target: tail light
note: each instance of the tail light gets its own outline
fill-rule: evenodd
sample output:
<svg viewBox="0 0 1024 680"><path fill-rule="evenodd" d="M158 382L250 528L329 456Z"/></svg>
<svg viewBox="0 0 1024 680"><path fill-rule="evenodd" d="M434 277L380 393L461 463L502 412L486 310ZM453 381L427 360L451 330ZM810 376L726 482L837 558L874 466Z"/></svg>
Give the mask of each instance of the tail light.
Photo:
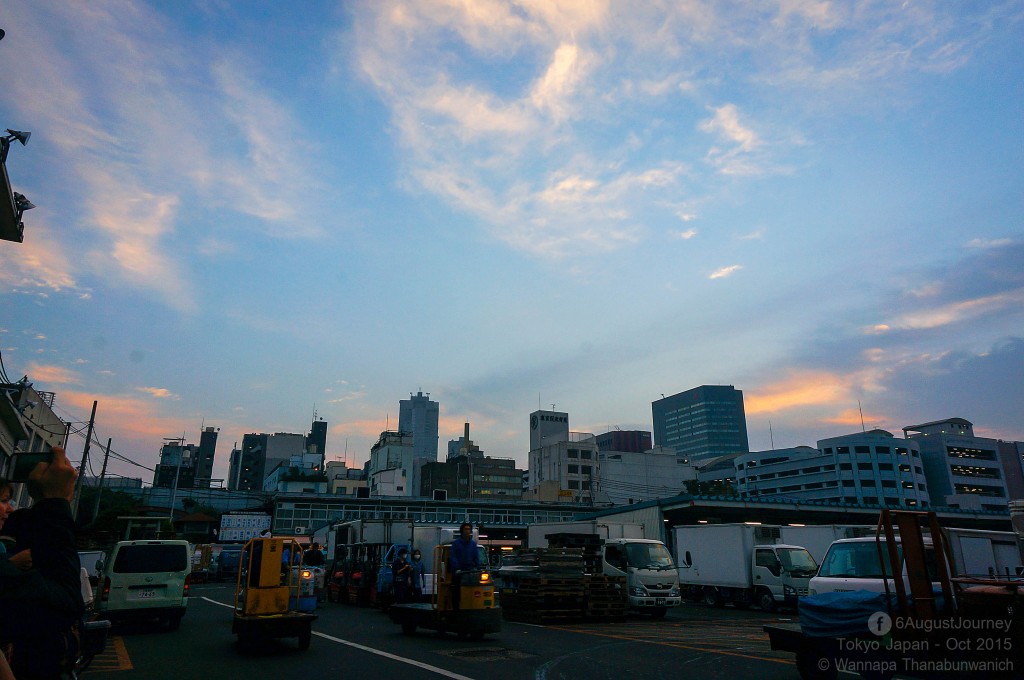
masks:
<svg viewBox="0 0 1024 680"><path fill-rule="evenodd" d="M309 578L312 576L312 572L309 570L303 570L301 574L303 579L304 578Z"/></svg>
<svg viewBox="0 0 1024 680"><path fill-rule="evenodd" d="M190 586L191 578L191 574L187 574L184 580L183 597L188 597L189 595Z"/></svg>
<svg viewBox="0 0 1024 680"><path fill-rule="evenodd" d="M111 587L111 580L108 576L104 578L103 587L101 593L101 601L108 601Z"/></svg>
<svg viewBox="0 0 1024 680"><path fill-rule="evenodd" d="M490 579L489 574L490 573L484 572L480 574L480 582L483 583L489 582Z"/></svg>

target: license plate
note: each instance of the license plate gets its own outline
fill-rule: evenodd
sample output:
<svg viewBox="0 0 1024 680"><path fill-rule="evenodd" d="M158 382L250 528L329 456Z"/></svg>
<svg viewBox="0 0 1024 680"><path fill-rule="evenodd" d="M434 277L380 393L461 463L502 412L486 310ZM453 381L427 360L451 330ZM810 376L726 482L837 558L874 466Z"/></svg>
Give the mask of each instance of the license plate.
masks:
<svg viewBox="0 0 1024 680"><path fill-rule="evenodd" d="M136 592L136 599L147 599L156 597L156 591L153 589L141 589Z"/></svg>
<svg viewBox="0 0 1024 680"><path fill-rule="evenodd" d="M665 598L656 598L656 606L664 606L665 604Z"/></svg>

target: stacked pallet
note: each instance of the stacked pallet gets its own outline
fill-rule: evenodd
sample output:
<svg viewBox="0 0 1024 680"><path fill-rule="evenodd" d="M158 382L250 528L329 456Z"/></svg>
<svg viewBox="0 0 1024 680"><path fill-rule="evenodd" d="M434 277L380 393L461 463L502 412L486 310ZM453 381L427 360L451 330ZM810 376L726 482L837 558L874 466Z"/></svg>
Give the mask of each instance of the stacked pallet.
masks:
<svg viewBox="0 0 1024 680"><path fill-rule="evenodd" d="M562 623L589 620L622 620L625 616L627 601L625 578L586 573L584 556L582 548L545 548L519 551L515 566L505 566L499 571L501 604L505 619L537 623Z"/></svg>
<svg viewBox="0 0 1024 680"><path fill-rule="evenodd" d="M591 620L620 621L625 619L628 606L628 598L626 578L622 576L606 576L594 574L586 576L584 581L585 587L584 595L586 604L585 617Z"/></svg>
<svg viewBox="0 0 1024 680"><path fill-rule="evenodd" d="M601 574L603 570L602 557L602 539L597 534L565 533L553 533L546 536L550 548L579 550L582 556L584 573Z"/></svg>
<svg viewBox="0 0 1024 680"><path fill-rule="evenodd" d="M572 573L559 577L537 572L520 572L514 580L503 575L503 586L500 595L503 613L507 619L539 623L549 623L575 621L583 617L586 606L583 580Z"/></svg>

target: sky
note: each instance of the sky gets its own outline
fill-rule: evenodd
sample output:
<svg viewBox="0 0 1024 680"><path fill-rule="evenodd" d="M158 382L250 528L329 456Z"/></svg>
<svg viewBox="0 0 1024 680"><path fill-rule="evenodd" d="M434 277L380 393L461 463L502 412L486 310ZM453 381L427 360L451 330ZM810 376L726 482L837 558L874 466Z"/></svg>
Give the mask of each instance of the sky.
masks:
<svg viewBox="0 0 1024 680"><path fill-rule="evenodd" d="M38 206L24 214L25 243L0 242L0 354L8 376L56 393L57 412L80 430L96 400L96 438L117 453L107 473L151 479L164 437L198 443L201 426L220 427L215 476L226 476L229 452L246 432L307 432L314 413L329 423L327 458L361 466L382 430L396 427L400 400L421 390L440 404L440 451L469 424L483 452L527 464L529 414L539 408L566 411L573 432L651 428L651 401L704 384L730 384L743 391L751 450L790 447L878 426L900 436L904 426L953 417L970 419L978 436L1024 439L1024 2L960 2L482 0L250 1L5 0L0 19L0 127L33 132L27 147L14 142L6 165L14 188ZM84 436L72 436L68 455L80 460Z"/></svg>

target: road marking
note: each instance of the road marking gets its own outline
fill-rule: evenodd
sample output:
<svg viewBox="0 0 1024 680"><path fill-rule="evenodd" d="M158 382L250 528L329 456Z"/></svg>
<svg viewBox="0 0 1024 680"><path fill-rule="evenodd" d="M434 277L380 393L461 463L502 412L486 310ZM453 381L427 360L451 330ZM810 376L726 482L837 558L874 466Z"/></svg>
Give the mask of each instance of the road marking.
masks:
<svg viewBox="0 0 1024 680"><path fill-rule="evenodd" d="M313 630L313 635L344 645L413 666L455 680L474 680L469 677L449 671L445 669L405 658L386 652ZM202 596L202 599L220 606L234 609L233 605L227 604Z"/></svg>
<svg viewBox="0 0 1024 680"><path fill-rule="evenodd" d="M113 671L134 670L122 637L118 635L113 635L108 638L108 645L104 652L95 656L88 669L90 671Z"/></svg>

